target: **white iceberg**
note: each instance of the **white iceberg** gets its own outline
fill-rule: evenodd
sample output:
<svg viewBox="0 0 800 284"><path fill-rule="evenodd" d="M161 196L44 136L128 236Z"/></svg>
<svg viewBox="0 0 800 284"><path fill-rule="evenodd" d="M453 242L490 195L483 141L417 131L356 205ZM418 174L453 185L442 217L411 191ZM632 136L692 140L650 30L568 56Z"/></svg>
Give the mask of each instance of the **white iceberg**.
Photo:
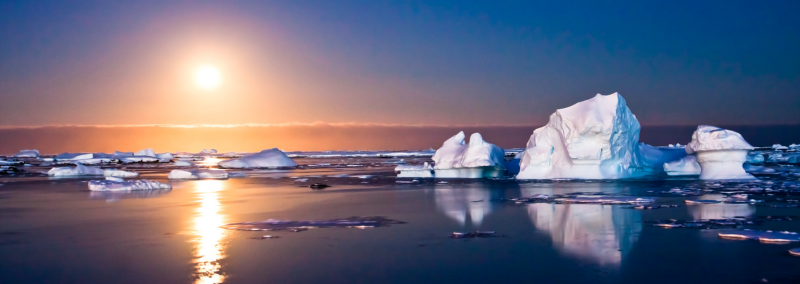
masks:
<svg viewBox="0 0 800 284"><path fill-rule="evenodd" d="M203 169L195 169L193 170L173 170L169 173L168 178L171 179L228 179L228 174L225 170Z"/></svg>
<svg viewBox="0 0 800 284"><path fill-rule="evenodd" d="M167 163L172 161L174 157L169 153L168 152L163 154L158 154L157 153L156 158L158 158L158 161L162 163Z"/></svg>
<svg viewBox="0 0 800 284"><path fill-rule="evenodd" d="M692 141L685 148L687 154L696 154L698 162L702 170L699 179L754 179L753 176L745 172L743 165L746 161L748 152L754 148L747 143L739 133L712 126L702 125L697 128L692 137Z"/></svg>
<svg viewBox="0 0 800 284"><path fill-rule="evenodd" d="M106 177L130 178L134 178L139 176L139 173L130 171L126 171L114 169L105 169L103 175Z"/></svg>
<svg viewBox="0 0 800 284"><path fill-rule="evenodd" d="M432 158L435 163L433 168L435 177L440 178L469 178L500 177L505 171L505 153L503 149L493 144L484 141L479 133L474 133L471 135L469 145L464 142L465 135L462 131L445 141L442 146L435 153Z"/></svg>
<svg viewBox="0 0 800 284"><path fill-rule="evenodd" d="M92 191L131 191L154 190L161 190L172 189L171 185L162 183L156 181L142 180L121 181L109 180L91 180L88 184L89 189Z"/></svg>
<svg viewBox="0 0 800 284"><path fill-rule="evenodd" d="M283 152L276 148L269 149L256 153L247 155L239 159L228 160L220 162L218 165L222 168L264 168L287 167L295 167L297 164Z"/></svg>
<svg viewBox="0 0 800 284"><path fill-rule="evenodd" d="M40 156L40 152L38 150L34 149L25 149L18 152L20 153L14 154L14 157L18 157L23 158L21 157L32 158L38 157Z"/></svg>
<svg viewBox="0 0 800 284"><path fill-rule="evenodd" d="M156 155L152 148L147 148L149 149L144 149L139 151L134 154L134 156L145 156L156 157Z"/></svg>
<svg viewBox="0 0 800 284"><path fill-rule="evenodd" d="M782 144L774 144L770 147L775 150L788 150L789 148L789 147L781 145Z"/></svg>
<svg viewBox="0 0 800 284"><path fill-rule="evenodd" d="M215 149L204 149L199 153L204 154L216 154L217 152L217 150Z"/></svg>
<svg viewBox="0 0 800 284"><path fill-rule="evenodd" d="M639 137L640 127L639 122L627 106L624 98L617 93L608 95L597 95L593 98L559 110L552 114L547 125L535 130L528 143L520 163L520 172L516 179L548 179L565 178L588 179L614 179L641 176L662 170L662 163L671 161L665 158L681 158L658 154L656 160L648 161L640 155ZM648 152L663 151L648 145Z"/></svg>
<svg viewBox="0 0 800 284"><path fill-rule="evenodd" d="M117 177L122 178L132 178L140 176L135 172L124 171L115 169L110 169L104 170L97 167L85 166L84 164L78 163L75 168L69 167L55 167L48 171L48 176L59 177L95 176Z"/></svg>
<svg viewBox="0 0 800 284"><path fill-rule="evenodd" d="M104 170L100 169L101 168L86 166L78 163L75 168L69 167L54 167L48 171L48 176L59 177L87 176L104 176Z"/></svg>
<svg viewBox="0 0 800 284"><path fill-rule="evenodd" d="M397 177L413 177L430 178L434 177L434 171L432 166L431 166L426 162L422 165L418 166L402 165L398 165L394 171L398 173Z"/></svg>
<svg viewBox="0 0 800 284"><path fill-rule="evenodd" d="M190 161L182 160L178 160L173 163L174 166L185 167L192 167L196 165Z"/></svg>
<svg viewBox="0 0 800 284"><path fill-rule="evenodd" d="M695 156L691 155L687 155L682 159L664 164L664 170L667 174L671 176L694 175L701 175L701 169L699 164Z"/></svg>

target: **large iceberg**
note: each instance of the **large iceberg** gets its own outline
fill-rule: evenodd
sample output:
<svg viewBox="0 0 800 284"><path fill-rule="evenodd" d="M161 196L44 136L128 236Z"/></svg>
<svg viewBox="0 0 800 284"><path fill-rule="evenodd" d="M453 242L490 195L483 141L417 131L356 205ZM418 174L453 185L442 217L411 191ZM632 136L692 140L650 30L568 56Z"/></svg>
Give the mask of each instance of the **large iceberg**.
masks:
<svg viewBox="0 0 800 284"><path fill-rule="evenodd" d="M702 125L693 133L692 140L685 148L687 154L696 154L698 162L701 168L700 179L753 179L753 176L745 172L743 165L746 161L748 152L754 148L747 143L739 133L712 126Z"/></svg>
<svg viewBox="0 0 800 284"><path fill-rule="evenodd" d="M264 168L287 167L294 167L298 165L283 152L276 148L269 149L256 153L247 155L239 159L235 159L223 161L218 164L221 168Z"/></svg>
<svg viewBox="0 0 800 284"><path fill-rule="evenodd" d="M169 173L168 178L171 179L192 179L190 180L199 179L228 179L228 174L225 170L203 169L195 169L193 170L173 170Z"/></svg>
<svg viewBox="0 0 800 284"><path fill-rule="evenodd" d="M23 158L21 157L32 158L38 157L40 156L40 152L38 150L34 149L24 149L26 150L22 150L18 153L13 155L15 156L13 157L18 157Z"/></svg>
<svg viewBox="0 0 800 284"><path fill-rule="evenodd" d="M517 179L543 179L566 178L591 179L612 179L634 177L661 172L663 163L683 157L683 155L674 155L647 145L649 153L664 152L653 156L653 161L639 153L645 145L639 145L640 124L627 106L625 100L617 92L609 95L598 94L593 98L559 110L552 114L547 125L534 131L521 158L520 169Z"/></svg>
<svg viewBox="0 0 800 284"><path fill-rule="evenodd" d="M467 145L464 140L465 135L462 131L445 141L442 146L435 153L432 158L435 164L433 168L435 177L440 178L469 178L498 177L504 174L505 170L505 153L503 149L493 144L484 141L479 133L473 133L470 137L470 141Z"/></svg>

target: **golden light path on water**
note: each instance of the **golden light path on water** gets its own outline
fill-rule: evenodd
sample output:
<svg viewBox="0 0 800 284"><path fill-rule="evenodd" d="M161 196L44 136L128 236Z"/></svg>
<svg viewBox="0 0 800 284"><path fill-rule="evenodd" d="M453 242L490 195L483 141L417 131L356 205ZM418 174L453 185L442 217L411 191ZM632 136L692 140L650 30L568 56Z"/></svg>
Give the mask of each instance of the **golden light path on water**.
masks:
<svg viewBox="0 0 800 284"><path fill-rule="evenodd" d="M223 181L217 180L202 180L196 182L195 190L196 202L200 203L198 207L190 229L190 234L195 236L190 240L194 245L194 251L197 279L195 283L200 284L223 283L225 279L224 275L220 274L221 267L219 261L225 257L224 252L224 240L227 234L226 230L219 227L225 224L225 216L220 214L222 207L219 201L220 197L218 192L225 190Z"/></svg>

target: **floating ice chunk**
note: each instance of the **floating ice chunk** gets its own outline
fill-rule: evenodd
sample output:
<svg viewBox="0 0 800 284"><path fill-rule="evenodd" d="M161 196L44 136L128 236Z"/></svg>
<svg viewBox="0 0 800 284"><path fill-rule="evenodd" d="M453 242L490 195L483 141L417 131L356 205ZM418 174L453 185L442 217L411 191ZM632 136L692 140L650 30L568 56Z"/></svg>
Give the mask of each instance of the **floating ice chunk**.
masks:
<svg viewBox="0 0 800 284"><path fill-rule="evenodd" d="M107 177L129 178L134 178L139 176L139 173L130 171L126 171L114 169L107 169L105 170L104 171L104 176Z"/></svg>
<svg viewBox="0 0 800 284"><path fill-rule="evenodd" d="M791 144L788 146L789 150L794 151L800 151L800 144Z"/></svg>
<svg viewBox="0 0 800 284"><path fill-rule="evenodd" d="M84 176L104 176L104 170L96 167L85 166L79 163L75 168L67 167L55 167L48 171L48 176L59 177Z"/></svg>
<svg viewBox="0 0 800 284"><path fill-rule="evenodd" d="M130 191L153 190L160 190L171 189L171 185L162 183L156 181L144 180L119 181L103 180L94 180L89 181L88 186L91 191Z"/></svg>
<svg viewBox="0 0 800 284"><path fill-rule="evenodd" d="M126 164L133 163L154 163L159 162L159 159L155 157L147 156L131 156L129 157L124 157L119 159L122 163Z"/></svg>
<svg viewBox="0 0 800 284"><path fill-rule="evenodd" d="M195 169L187 171L183 170L172 170L168 176L169 179L228 179L228 173L224 170L202 169Z"/></svg>
<svg viewBox="0 0 800 284"><path fill-rule="evenodd" d="M308 180L308 178L297 178L299 179L295 179L294 182L307 182Z"/></svg>
<svg viewBox="0 0 800 284"><path fill-rule="evenodd" d="M765 160L764 156L761 152L755 151L750 151L752 152L748 152L748 154L746 158L746 163L753 164L760 164L765 162Z"/></svg>
<svg viewBox="0 0 800 284"><path fill-rule="evenodd" d="M217 150L215 149L204 149L199 153L204 154L216 154L217 152Z"/></svg>
<svg viewBox="0 0 800 284"><path fill-rule="evenodd" d="M395 172L398 172L397 177L415 177L430 178L434 177L433 172L433 168L426 161L423 165L419 166L399 165L395 168Z"/></svg>
<svg viewBox="0 0 800 284"><path fill-rule="evenodd" d="M640 126L636 118L627 106L625 101L617 92L606 96L598 94L593 98L559 110L552 114L547 125L535 130L528 143L520 164L520 172L515 178L520 179L552 179L567 178L590 179L609 179L624 178L642 175L643 168L647 166L640 156L638 143ZM657 165L659 170L663 166Z"/></svg>
<svg viewBox="0 0 800 284"><path fill-rule="evenodd" d="M696 157L692 155L687 155L682 159L664 164L664 170L667 174L671 176L694 175L701 175L701 169L699 163L697 163Z"/></svg>
<svg viewBox="0 0 800 284"><path fill-rule="evenodd" d="M156 157L156 155L152 148L148 148L148 149L141 150L135 153L134 156L143 156Z"/></svg>
<svg viewBox="0 0 800 284"><path fill-rule="evenodd" d="M175 166L186 167L192 167L196 165L190 161L180 160L173 162L174 167Z"/></svg>
<svg viewBox="0 0 800 284"><path fill-rule="evenodd" d="M228 160L220 162L219 165L222 168L264 168L287 167L295 167L297 164L283 152L276 148L271 148L273 149L264 150L258 153L247 155L239 159Z"/></svg>
<svg viewBox="0 0 800 284"><path fill-rule="evenodd" d="M39 151L35 149L25 149L18 152L20 153L14 154L14 157L25 157L30 158L39 157L40 155Z"/></svg>
<svg viewBox="0 0 800 284"><path fill-rule="evenodd" d="M778 232L769 230L765 231L752 230L748 229L744 229L742 230L724 230L718 233L719 238L739 240L757 239L761 242L768 243L781 243L796 242L800 241L800 234L794 232L782 231Z"/></svg>
<svg viewBox="0 0 800 284"><path fill-rule="evenodd" d="M559 198L553 199L557 202L568 203L599 204L640 204L651 203L655 200L651 198L647 198L624 196L616 196L594 195L576 195L578 196L563 198Z"/></svg>
<svg viewBox="0 0 800 284"><path fill-rule="evenodd" d="M790 148L785 146L784 146L780 144L774 144L770 147L775 150L787 150Z"/></svg>
<svg viewBox="0 0 800 284"><path fill-rule="evenodd" d="M120 182L124 182L124 179L123 179L119 177L109 176L108 175L105 179L109 181Z"/></svg>
<svg viewBox="0 0 800 284"><path fill-rule="evenodd" d="M754 179L753 176L745 172L743 165L747 157L748 151L754 148L745 141L739 133L712 126L702 125L697 128L692 137L692 141L687 145L686 150L687 154L697 154L697 161L700 165L701 169L700 179Z"/></svg>
<svg viewBox="0 0 800 284"><path fill-rule="evenodd" d="M156 157L157 159L158 157L159 162L166 163L170 162L172 161L174 157L170 153L166 152L168 153L161 154L157 154Z"/></svg>

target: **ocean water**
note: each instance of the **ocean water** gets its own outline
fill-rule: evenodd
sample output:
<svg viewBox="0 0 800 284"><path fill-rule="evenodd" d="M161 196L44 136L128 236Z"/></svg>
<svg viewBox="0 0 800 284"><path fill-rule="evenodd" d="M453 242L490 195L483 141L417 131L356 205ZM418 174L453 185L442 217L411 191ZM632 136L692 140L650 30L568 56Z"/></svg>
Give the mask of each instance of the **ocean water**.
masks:
<svg viewBox="0 0 800 284"><path fill-rule="evenodd" d="M398 159L353 158L297 159L300 169L245 171L249 177L223 180L167 181L168 166L125 166L142 174L142 178L170 183L174 189L154 192L108 193L88 192L87 179L55 179L33 175L0 177L0 283L20 283L532 283L756 283L766 279L771 283L794 283L800 275L800 257L789 256L788 249L800 247L799 243L775 244L719 239L717 229L656 228L650 222L667 219L714 219L735 217L800 216L800 208L777 208L751 204L724 204L684 205L684 200L718 198L717 190L743 185L734 181L720 184L699 181L694 177L657 180L521 182L513 180L420 180L394 178L393 168ZM225 224L269 220L333 220L357 216L380 216L405 223L371 228L313 228L303 231L242 231L223 228ZM517 203L506 200L536 194L563 194L573 192L597 192L637 196L655 196L657 203L678 206L651 210L636 210L624 205ZM767 165L779 171L769 175L759 175L760 183L789 186L797 182L797 167L788 165ZM744 228L800 232L800 221L767 221ZM716 191L703 196L675 196L657 193L674 188L710 188ZM495 231L495 237L458 239L449 238L453 232ZM313 190L307 185L319 182L332 186L323 190ZM405 158L405 163L420 163L428 158ZM47 168L27 167L32 173Z"/></svg>

